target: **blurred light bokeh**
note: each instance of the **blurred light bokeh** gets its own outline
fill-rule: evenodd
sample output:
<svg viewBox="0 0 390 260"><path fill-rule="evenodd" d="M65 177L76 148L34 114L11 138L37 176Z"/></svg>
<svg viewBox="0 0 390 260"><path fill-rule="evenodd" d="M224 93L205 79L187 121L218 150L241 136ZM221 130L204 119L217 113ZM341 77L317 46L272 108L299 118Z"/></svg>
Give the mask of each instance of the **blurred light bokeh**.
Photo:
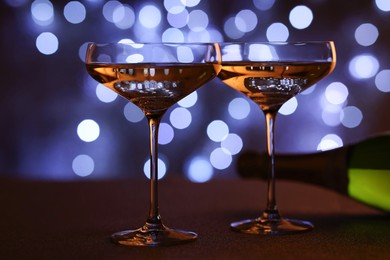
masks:
<svg viewBox="0 0 390 260"><path fill-rule="evenodd" d="M82 1L16 0L3 0L0 4L0 43L2 91L1 100L0 175L14 177L64 180L144 177L148 175L148 127L142 111L89 77L83 64L87 42L191 42L335 40L338 58L336 69L332 74L285 104L279 112L276 127L276 151L286 153L303 153L336 148L390 130L390 54L390 0L344 2L333 0L284 1L274 0L208 1L204 0L118 1L86 0ZM205 182L215 178L234 178L237 155L245 149L265 151L265 123L263 114L254 103L215 79L168 110L163 119L160 131L160 175L183 175L193 182Z"/></svg>

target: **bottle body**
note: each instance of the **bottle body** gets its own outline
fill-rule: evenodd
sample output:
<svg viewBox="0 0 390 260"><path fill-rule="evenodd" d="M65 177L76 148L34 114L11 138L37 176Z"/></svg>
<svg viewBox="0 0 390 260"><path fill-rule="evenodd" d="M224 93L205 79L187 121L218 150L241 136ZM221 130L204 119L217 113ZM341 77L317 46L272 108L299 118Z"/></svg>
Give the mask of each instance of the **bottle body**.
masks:
<svg viewBox="0 0 390 260"><path fill-rule="evenodd" d="M327 151L309 154L277 154L275 160L275 176L279 179L287 179L309 183L321 186L338 192L366 204L384 211L390 212L390 135L377 136L379 137L370 138L362 142L356 144ZM266 153L261 154L257 152L245 151L239 157L237 163L237 171L240 176L246 178L259 178L266 179L267 155Z"/></svg>

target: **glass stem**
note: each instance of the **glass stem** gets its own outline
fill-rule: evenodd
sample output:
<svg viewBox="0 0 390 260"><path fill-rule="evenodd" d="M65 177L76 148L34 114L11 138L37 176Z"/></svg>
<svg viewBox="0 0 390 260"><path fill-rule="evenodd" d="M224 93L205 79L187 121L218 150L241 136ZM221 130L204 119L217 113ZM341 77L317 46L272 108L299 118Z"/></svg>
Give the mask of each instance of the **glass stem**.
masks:
<svg viewBox="0 0 390 260"><path fill-rule="evenodd" d="M149 215L147 220L147 224L151 225L155 225L159 226L162 225L161 217L159 213L158 198L158 132L160 123L163 113L161 114L150 114L146 115L149 124L150 136L150 202Z"/></svg>
<svg viewBox="0 0 390 260"><path fill-rule="evenodd" d="M267 151L269 159L268 168L267 196L267 206L265 211L263 214L263 218L270 219L280 219L280 217L277 206L276 201L275 178L275 172L274 149L274 127L277 113L277 109L276 111L268 111L264 112L266 120L267 145Z"/></svg>

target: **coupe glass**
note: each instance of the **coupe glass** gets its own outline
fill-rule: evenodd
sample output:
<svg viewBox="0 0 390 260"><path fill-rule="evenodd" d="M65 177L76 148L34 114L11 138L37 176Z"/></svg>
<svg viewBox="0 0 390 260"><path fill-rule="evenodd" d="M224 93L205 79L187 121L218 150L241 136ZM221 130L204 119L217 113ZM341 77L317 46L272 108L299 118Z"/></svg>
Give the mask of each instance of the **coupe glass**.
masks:
<svg viewBox="0 0 390 260"><path fill-rule="evenodd" d="M334 44L331 40L322 42L275 42L241 43L221 43L222 67L219 77L226 84L244 94L256 103L264 113L266 120L267 153L269 158L266 208L260 217L231 223L232 229L239 232L255 234L278 234L297 233L313 229L313 225L307 221L283 218L279 212L276 202L275 191L274 150L274 128L276 116L280 107L291 98L314 84L332 72L336 64L336 57Z"/></svg>
<svg viewBox="0 0 390 260"><path fill-rule="evenodd" d="M140 108L144 113L149 123L150 137L150 208L146 222L141 228L134 230L127 230L113 234L111 238L115 243L134 246L153 246L177 244L192 241L198 237L196 233L168 228L163 224L159 213L158 198L158 133L160 121L164 114L171 106L215 77L221 68L219 46L215 44L178 44L162 43L154 44L150 43L141 44L137 43L123 44L119 43L105 44L90 43L87 48L86 59L86 68L91 77L103 84Z"/></svg>

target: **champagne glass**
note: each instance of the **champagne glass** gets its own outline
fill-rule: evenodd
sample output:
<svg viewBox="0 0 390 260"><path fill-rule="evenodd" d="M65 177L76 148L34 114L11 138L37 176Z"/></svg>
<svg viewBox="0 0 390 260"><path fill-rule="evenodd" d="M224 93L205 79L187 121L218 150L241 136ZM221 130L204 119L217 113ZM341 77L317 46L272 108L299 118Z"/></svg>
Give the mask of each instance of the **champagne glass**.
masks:
<svg viewBox="0 0 390 260"><path fill-rule="evenodd" d="M148 121L150 133L150 208L146 223L139 229L117 232L111 236L113 242L124 245L137 246L154 246L178 244L195 240L198 237L196 233L168 228L163 223L159 213L158 198L158 132L161 119L168 108L215 77L221 68L219 47L217 44L205 43L198 44L150 43L141 44L137 43L122 44L118 43L101 44L91 43L87 47L86 60L86 68L91 77L117 93L140 108L144 113Z"/></svg>
<svg viewBox="0 0 390 260"><path fill-rule="evenodd" d="M266 121L266 132L268 163L267 203L266 208L260 217L231 223L231 228L235 231L253 234L283 234L296 233L311 230L314 225L307 221L283 218L279 212L276 202L275 191L274 150L274 131L276 115L281 106L292 97L311 86L332 72L336 64L336 57L334 44L331 40L322 42L282 42L220 43L222 58L222 69L218 76L226 84L244 94L256 103L264 113Z"/></svg>

